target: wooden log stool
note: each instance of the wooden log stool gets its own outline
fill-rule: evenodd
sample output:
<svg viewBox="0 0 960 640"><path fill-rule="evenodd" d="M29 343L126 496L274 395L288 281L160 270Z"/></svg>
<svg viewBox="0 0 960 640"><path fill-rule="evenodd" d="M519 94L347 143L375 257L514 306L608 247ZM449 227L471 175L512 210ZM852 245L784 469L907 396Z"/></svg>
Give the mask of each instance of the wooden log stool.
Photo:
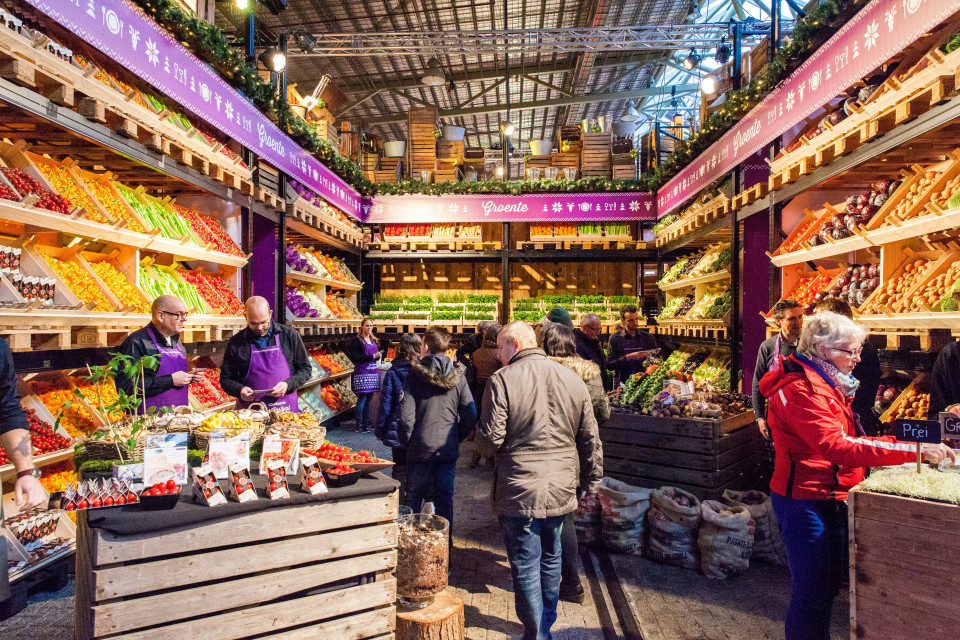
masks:
<svg viewBox="0 0 960 640"><path fill-rule="evenodd" d="M465 636L465 627L464 606L462 600L448 591L436 595L434 601L426 607L411 611L404 611L398 608L396 615L396 640L463 640Z"/></svg>

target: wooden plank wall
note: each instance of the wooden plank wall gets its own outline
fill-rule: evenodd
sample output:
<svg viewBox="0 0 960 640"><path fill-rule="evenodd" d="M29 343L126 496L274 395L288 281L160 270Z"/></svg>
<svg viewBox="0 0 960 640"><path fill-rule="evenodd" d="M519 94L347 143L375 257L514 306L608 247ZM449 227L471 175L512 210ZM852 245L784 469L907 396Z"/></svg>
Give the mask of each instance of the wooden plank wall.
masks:
<svg viewBox="0 0 960 640"><path fill-rule="evenodd" d="M447 292L470 292L488 294L500 294L501 288L500 279L501 265L497 262L449 262L421 263L400 262L396 263L385 263L381 268L381 293L388 295L412 296L425 294L430 295Z"/></svg>

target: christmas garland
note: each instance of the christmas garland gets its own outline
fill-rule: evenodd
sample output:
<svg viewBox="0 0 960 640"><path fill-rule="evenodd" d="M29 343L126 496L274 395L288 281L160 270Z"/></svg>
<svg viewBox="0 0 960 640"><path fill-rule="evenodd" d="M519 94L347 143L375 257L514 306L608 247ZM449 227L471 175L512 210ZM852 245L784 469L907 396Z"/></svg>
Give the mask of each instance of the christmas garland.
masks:
<svg viewBox="0 0 960 640"><path fill-rule="evenodd" d="M457 195L476 194L496 194L515 195L541 193L625 192L646 190L644 183L638 180L611 180L601 177L588 177L573 181L562 179L553 179L528 180L517 182L508 182L501 180L495 180L476 182L458 182L426 183L415 181L403 181L399 183L377 183L375 187L377 195L402 195L409 194L436 195L453 194Z"/></svg>
<svg viewBox="0 0 960 640"><path fill-rule="evenodd" d="M816 10L797 22L790 39L779 50L765 72L753 78L747 86L727 94L726 102L706 120L699 131L686 140L678 144L676 150L650 174L645 174L641 179L649 191L655 191L706 150L768 94L770 93L857 12L867 0L825 0Z"/></svg>
<svg viewBox="0 0 960 640"><path fill-rule="evenodd" d="M328 141L317 135L314 128L293 112L285 100L278 96L275 87L261 78L251 66L247 64L243 52L229 43L218 27L190 15L183 11L174 0L133 0L145 13L220 74L227 82L240 91L261 111L274 119L280 128L288 132L299 145L313 154L328 167L364 195L373 194L373 183L365 178L357 165L337 152Z"/></svg>

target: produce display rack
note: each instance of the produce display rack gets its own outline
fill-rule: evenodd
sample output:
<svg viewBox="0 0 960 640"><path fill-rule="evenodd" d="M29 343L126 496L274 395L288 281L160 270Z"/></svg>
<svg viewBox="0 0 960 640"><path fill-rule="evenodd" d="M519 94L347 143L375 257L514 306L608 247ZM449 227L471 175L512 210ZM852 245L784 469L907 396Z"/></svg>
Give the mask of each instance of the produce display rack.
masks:
<svg viewBox="0 0 960 640"><path fill-rule="evenodd" d="M288 223L300 223L299 227L321 232L328 237L350 246L358 249L363 246L363 233L353 226L331 216L299 196L295 201L288 205L286 210Z"/></svg>

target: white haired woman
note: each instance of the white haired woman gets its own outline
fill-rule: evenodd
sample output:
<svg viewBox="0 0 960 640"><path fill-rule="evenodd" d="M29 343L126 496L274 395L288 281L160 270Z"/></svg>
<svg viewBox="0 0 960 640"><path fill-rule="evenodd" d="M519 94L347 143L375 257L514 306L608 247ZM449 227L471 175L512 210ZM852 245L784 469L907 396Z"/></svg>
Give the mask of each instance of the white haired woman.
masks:
<svg viewBox="0 0 960 640"><path fill-rule="evenodd" d="M915 459L915 444L900 443L893 437L869 438L857 432L850 404L860 383L850 374L859 360L866 330L854 321L837 313L823 312L806 319L795 355L781 359L777 368L764 375L759 388L768 401L768 421L776 448L775 470L770 486L773 506L783 534L792 581L790 602L785 619L786 640L829 640L831 607L847 568L847 491L864 479L864 467L901 464ZM923 445L924 458L935 463L947 457L954 459L954 452L943 444Z"/></svg>

